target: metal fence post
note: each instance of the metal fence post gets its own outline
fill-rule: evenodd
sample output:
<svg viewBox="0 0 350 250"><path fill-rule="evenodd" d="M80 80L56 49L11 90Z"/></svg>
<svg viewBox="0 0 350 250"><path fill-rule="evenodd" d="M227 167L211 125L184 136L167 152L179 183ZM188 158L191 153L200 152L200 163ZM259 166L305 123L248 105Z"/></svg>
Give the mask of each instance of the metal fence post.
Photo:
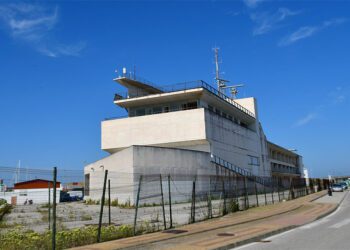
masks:
<svg viewBox="0 0 350 250"><path fill-rule="evenodd" d="M256 177L254 178L255 188L256 202L257 207L259 207L258 191L257 186Z"/></svg>
<svg viewBox="0 0 350 250"><path fill-rule="evenodd" d="M110 187L110 179L108 179L108 209L109 209L108 211L109 225L111 225L111 194L110 190L111 192Z"/></svg>
<svg viewBox="0 0 350 250"><path fill-rule="evenodd" d="M135 237L136 234L136 229L137 215L138 211L139 199L141 187L142 179L142 175L140 175L138 189L136 201L135 212L134 220L134 224L133 233Z"/></svg>
<svg viewBox="0 0 350 250"><path fill-rule="evenodd" d="M235 192L234 190L235 194L235 202L239 211L240 208L239 207L239 200L238 187L237 174L235 174Z"/></svg>
<svg viewBox="0 0 350 250"><path fill-rule="evenodd" d="M266 205L267 205L267 201L266 190L265 181L263 187L264 192L265 204Z"/></svg>
<svg viewBox="0 0 350 250"><path fill-rule="evenodd" d="M290 182L289 193L289 198L293 200L295 198L294 194L293 185L293 178L290 178Z"/></svg>
<svg viewBox="0 0 350 250"><path fill-rule="evenodd" d="M52 213L53 217L52 234L52 250L55 250L56 248L56 192L57 172L57 167L54 167L53 170L53 215Z"/></svg>
<svg viewBox="0 0 350 250"><path fill-rule="evenodd" d="M247 178L245 175L244 180L244 185L245 195L244 193L245 197L245 209L248 209L249 207L249 201L247 187Z"/></svg>
<svg viewBox="0 0 350 250"><path fill-rule="evenodd" d="M99 218L98 233L97 238L97 242L100 242L101 238L101 233L102 221L103 211L105 199L106 184L107 180L108 170L105 170L104 180L102 193L101 204Z"/></svg>
<svg viewBox="0 0 350 250"><path fill-rule="evenodd" d="M271 182L271 186L272 192L271 191L272 200L272 204L274 204L274 181L272 178Z"/></svg>
<svg viewBox="0 0 350 250"><path fill-rule="evenodd" d="M193 182L192 189L192 197L191 212L191 223L194 223L195 221L195 198L196 200L195 194L195 190L196 178Z"/></svg>
<svg viewBox="0 0 350 250"><path fill-rule="evenodd" d="M279 182L279 178L277 178L277 189L279 202L281 202L280 191Z"/></svg>
<svg viewBox="0 0 350 250"><path fill-rule="evenodd" d="M169 194L168 192L169 200L169 205L170 221L170 228L174 227L173 226L172 223L173 225L172 218L172 209L171 194L171 188L170 177L170 173L168 176L168 188Z"/></svg>
<svg viewBox="0 0 350 250"><path fill-rule="evenodd" d="M226 198L226 192L225 188L224 177L222 181L222 185L223 201L223 215L226 215L227 213Z"/></svg>
<svg viewBox="0 0 350 250"><path fill-rule="evenodd" d="M207 196L208 202L208 217L209 219L212 218L212 209L211 194L211 178L209 175L209 190L207 195L208 197Z"/></svg>
<svg viewBox="0 0 350 250"><path fill-rule="evenodd" d="M51 186L49 181L48 183L48 223L49 221L48 230L52 229L51 228L51 190L50 192Z"/></svg>
<svg viewBox="0 0 350 250"><path fill-rule="evenodd" d="M162 206L163 216L164 230L166 230L166 223L165 212L164 201L163 188L162 181L162 177L160 173L160 182L161 194L161 198Z"/></svg>

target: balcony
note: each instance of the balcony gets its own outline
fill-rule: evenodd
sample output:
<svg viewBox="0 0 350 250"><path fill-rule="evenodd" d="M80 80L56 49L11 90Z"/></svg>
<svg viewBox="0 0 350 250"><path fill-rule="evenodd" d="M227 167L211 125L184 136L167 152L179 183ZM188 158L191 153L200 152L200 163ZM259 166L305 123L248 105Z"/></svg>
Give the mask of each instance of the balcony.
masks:
<svg viewBox="0 0 350 250"><path fill-rule="evenodd" d="M198 81L193 81L181 83L170 85L166 85L161 87L157 87L149 86L149 89L145 88L139 90L139 91L133 89L132 94L128 93L119 93L115 94L114 101L115 102L122 100L141 97L154 95L158 95L164 93L169 93L174 92L194 89L201 88L209 92L217 97L233 106L240 111L249 116L255 119L255 115L250 111L239 104L209 84L201 80L196 80ZM154 93L155 87L160 93ZM135 80L130 79L134 82Z"/></svg>
<svg viewBox="0 0 350 250"><path fill-rule="evenodd" d="M282 174L293 175L299 175L301 174L298 168L295 167L281 166L272 165L271 168L272 173Z"/></svg>

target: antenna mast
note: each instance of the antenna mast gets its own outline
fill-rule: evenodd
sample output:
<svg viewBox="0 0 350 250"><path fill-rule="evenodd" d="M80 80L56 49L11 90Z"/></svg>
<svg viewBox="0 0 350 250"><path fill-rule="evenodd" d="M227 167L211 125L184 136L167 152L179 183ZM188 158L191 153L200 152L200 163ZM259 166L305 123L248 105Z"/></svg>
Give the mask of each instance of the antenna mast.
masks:
<svg viewBox="0 0 350 250"><path fill-rule="evenodd" d="M220 92L220 82L219 73L220 75L219 68L218 53L219 48L215 47L214 50L215 54L215 58L216 74L216 81L219 92Z"/></svg>
<svg viewBox="0 0 350 250"><path fill-rule="evenodd" d="M217 47L214 48L213 48L215 55L216 76L215 78L219 94L224 93L225 91L225 89L230 89L232 99L236 99L237 98L238 90L237 88L239 87L243 87L245 85L241 84L229 86L225 85L230 81L223 79L220 78L219 61L219 48Z"/></svg>
<svg viewBox="0 0 350 250"><path fill-rule="evenodd" d="M219 61L219 48L215 47L213 49L215 53L215 59L216 71L216 75L215 79L217 84L219 94L220 93L222 92L222 88L226 87L226 83L230 81L226 80L220 78Z"/></svg>

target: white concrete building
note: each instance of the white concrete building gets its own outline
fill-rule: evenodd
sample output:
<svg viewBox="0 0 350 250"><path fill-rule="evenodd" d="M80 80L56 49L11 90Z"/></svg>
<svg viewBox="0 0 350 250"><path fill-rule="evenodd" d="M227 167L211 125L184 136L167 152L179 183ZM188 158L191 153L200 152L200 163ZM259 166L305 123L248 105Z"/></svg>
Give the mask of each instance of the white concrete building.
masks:
<svg viewBox="0 0 350 250"><path fill-rule="evenodd" d="M36 179L32 180L23 182L15 183L13 191L9 192L0 192L0 197L6 200L8 204L17 205L22 205L29 204L30 199L34 204L43 204L48 203L49 199L49 185L50 187L50 194L51 192L50 198L51 204L53 201L53 183L54 182L40 179ZM60 201L60 192L62 188L59 181L56 184L56 202L59 203Z"/></svg>
<svg viewBox="0 0 350 250"><path fill-rule="evenodd" d="M228 162L249 174L265 177L271 177L271 165L267 139L260 124L256 98L232 99L203 81L189 82L160 88L136 79L127 77L119 77L114 80L128 89L126 95L115 94L114 104L128 111L128 117L106 120L102 122L101 148L111 155L88 165L84 167L85 179L85 198L100 199L104 170L108 169L112 187L124 186L129 185L123 194L111 194L122 201L129 200L134 203L139 174L187 175L222 174L223 166ZM205 184L200 187L205 190ZM218 164L220 160L225 163Z"/></svg>

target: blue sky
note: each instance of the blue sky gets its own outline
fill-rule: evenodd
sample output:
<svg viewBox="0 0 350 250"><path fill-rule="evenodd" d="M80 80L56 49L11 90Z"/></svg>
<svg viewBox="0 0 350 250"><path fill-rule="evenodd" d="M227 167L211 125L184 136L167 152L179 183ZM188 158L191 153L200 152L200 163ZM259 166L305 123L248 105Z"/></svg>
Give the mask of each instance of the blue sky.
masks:
<svg viewBox="0 0 350 250"><path fill-rule="evenodd" d="M328 174L350 174L350 159L348 155L350 144L349 124L350 64L350 1L279 1L248 0L244 1L180 1L174 2L152 1L76 1L0 2L0 166L15 166L20 159L23 167L40 168L49 168L55 165L67 169L81 169L86 163L94 161L106 155L100 148L100 121L107 117L125 114L113 104L114 93L123 89L111 80L116 76L115 69L136 65L137 74L160 85L199 79L212 83L214 78L213 47L220 46L223 63L221 67L225 78L237 83L244 82L246 86L240 91L239 97L255 96L258 100L261 121L268 139L287 148L296 148L304 157L304 162L314 176L324 176Z"/></svg>

